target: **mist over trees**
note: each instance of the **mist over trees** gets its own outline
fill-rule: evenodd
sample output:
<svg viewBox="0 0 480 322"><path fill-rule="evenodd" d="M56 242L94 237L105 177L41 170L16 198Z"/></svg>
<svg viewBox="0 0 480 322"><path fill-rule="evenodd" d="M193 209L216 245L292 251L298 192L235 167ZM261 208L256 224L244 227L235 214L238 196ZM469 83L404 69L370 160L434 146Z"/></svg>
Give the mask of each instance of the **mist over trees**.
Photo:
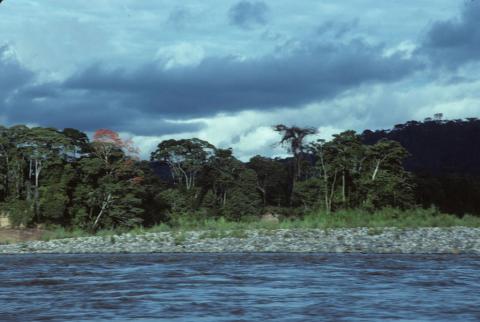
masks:
<svg viewBox="0 0 480 322"><path fill-rule="evenodd" d="M476 119L445 121L437 118L397 125L392 130L364 131L361 135L349 130L338 134L329 141L319 140L308 144L306 138L315 133L315 129L281 125L273 127L279 134L278 140L292 156L284 159L254 156L247 162L238 161L231 149L222 149L198 138L161 141L152 153L150 161L141 161L131 141L121 139L116 132L105 129L98 130L90 141L86 134L76 129L30 128L24 126L0 127L0 211L8 215L15 226L56 225L81 228L92 231L108 228L122 228L171 222L187 216L202 218L225 218L231 220L253 219L266 212L273 212L288 217L298 217L313 211L331 213L343 209L363 209L371 211L388 207L404 209L420 206L427 207L434 205L445 211L458 214L480 214L480 149L480 121Z"/></svg>

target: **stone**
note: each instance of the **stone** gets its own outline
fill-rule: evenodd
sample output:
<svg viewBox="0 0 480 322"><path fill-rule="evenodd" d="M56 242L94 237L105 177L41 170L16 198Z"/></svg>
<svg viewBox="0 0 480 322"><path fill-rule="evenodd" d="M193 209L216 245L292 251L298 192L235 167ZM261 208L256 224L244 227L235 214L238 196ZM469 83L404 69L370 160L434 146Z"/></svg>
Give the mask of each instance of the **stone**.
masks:
<svg viewBox="0 0 480 322"><path fill-rule="evenodd" d="M279 223L278 214L273 214L269 212L268 212L261 216L261 222L270 223L278 224Z"/></svg>
<svg viewBox="0 0 480 322"><path fill-rule="evenodd" d="M451 254L480 254L480 228L455 227L453 228L426 228L408 229L386 228L380 234L373 236L369 235L369 230L365 228L339 229L330 229L327 234L323 229L290 229L272 230L265 236L265 230L250 230L241 238L232 237L206 238L201 237L206 232L185 232L186 240L179 245L174 244L175 234L167 232L125 236L71 238L45 242L39 241L24 242L19 244L12 244L0 245L0 254L41 253L134 253L183 252L264 252L310 252L383 253L428 254L438 253ZM116 242L111 244L111 238Z"/></svg>

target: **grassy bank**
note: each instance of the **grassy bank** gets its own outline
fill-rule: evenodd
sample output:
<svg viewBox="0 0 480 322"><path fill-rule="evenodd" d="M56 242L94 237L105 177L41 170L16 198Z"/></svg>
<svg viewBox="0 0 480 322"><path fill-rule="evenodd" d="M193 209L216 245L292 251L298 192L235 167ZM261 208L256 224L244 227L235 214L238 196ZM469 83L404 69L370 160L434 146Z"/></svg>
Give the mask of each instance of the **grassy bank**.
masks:
<svg viewBox="0 0 480 322"><path fill-rule="evenodd" d="M264 222L254 219L247 220L239 222L226 220L222 218L216 219L203 219L185 215L176 217L169 225L163 224L148 228L138 227L127 231L123 230L100 230L94 235L101 236L110 236L125 233L135 234L135 235L153 232L162 232L169 231L181 236L181 232L196 230L207 231L206 235L213 237L232 236L242 236L242 231L258 229L268 230L279 229L325 229L365 227L370 228L383 228L387 227L408 228L431 227L452 227L456 226L471 227L480 227L480 217L476 217L467 215L462 218L456 216L440 213L434 209L414 209L410 210L385 209L372 213L362 210L344 210L329 214L319 211L310 213L301 218L281 218L278 223ZM42 240L91 236L89 232L78 229L69 230L64 228L58 228L44 232ZM231 232L225 235L227 231Z"/></svg>

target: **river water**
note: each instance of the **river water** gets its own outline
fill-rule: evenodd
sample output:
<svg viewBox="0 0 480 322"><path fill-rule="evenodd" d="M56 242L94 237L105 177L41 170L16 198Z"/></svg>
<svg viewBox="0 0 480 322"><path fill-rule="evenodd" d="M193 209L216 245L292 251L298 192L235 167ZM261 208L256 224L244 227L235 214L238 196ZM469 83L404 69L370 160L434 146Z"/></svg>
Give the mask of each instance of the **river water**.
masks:
<svg viewBox="0 0 480 322"><path fill-rule="evenodd" d="M0 321L256 321L413 321L480 321L480 257L460 256L317 254L130 254L112 255L98 254L94 255L28 255L0 256Z"/></svg>

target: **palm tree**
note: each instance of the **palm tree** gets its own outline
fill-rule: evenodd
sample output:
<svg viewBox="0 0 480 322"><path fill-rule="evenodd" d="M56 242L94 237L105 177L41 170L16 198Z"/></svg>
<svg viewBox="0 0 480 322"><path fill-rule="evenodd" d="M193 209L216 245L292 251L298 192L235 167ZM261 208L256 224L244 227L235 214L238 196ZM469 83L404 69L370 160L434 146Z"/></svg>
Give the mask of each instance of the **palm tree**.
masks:
<svg viewBox="0 0 480 322"><path fill-rule="evenodd" d="M294 159L293 166L292 183L292 187L290 197L290 202L292 201L291 196L293 192L296 180L301 177L301 161L305 146L304 145L304 140L307 135L317 134L317 129L308 127L306 128L302 128L295 126L288 127L288 126L282 124L278 124L273 127L274 131L279 132L282 136L280 143L281 145L286 146L289 152L292 153Z"/></svg>

